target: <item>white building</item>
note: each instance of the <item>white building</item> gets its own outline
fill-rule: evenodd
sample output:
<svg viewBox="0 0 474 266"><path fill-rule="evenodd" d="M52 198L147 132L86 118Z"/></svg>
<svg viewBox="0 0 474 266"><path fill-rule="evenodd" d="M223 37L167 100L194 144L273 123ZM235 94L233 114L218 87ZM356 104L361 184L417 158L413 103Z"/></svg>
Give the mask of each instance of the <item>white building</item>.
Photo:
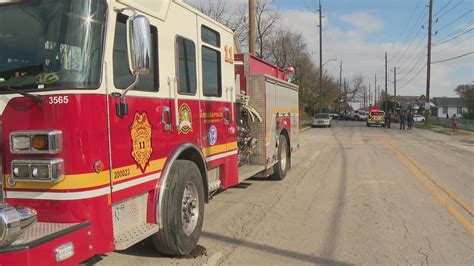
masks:
<svg viewBox="0 0 474 266"><path fill-rule="evenodd" d="M434 97L433 100L437 108L437 116L442 118L447 116L451 118L453 114L456 114L456 116L459 116L468 111L468 110L466 106L463 102L461 98L447 97Z"/></svg>

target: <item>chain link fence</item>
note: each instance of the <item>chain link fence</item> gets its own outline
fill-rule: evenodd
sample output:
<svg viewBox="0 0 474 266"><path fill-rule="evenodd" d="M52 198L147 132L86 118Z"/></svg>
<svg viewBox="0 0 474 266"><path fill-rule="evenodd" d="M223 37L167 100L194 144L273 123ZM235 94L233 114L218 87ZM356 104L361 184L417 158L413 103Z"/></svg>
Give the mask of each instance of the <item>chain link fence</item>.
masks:
<svg viewBox="0 0 474 266"><path fill-rule="evenodd" d="M474 131L474 120L465 119L461 118L457 118L457 128L461 130L463 130ZM452 126L451 122L451 118L450 118L431 117L430 122L432 125L443 126L441 127L451 128Z"/></svg>

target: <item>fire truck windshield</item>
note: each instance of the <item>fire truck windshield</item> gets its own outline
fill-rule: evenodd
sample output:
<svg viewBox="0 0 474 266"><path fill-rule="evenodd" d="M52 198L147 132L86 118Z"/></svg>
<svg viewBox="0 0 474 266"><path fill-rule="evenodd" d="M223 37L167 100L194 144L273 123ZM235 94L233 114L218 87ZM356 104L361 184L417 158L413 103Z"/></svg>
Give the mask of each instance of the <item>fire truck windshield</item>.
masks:
<svg viewBox="0 0 474 266"><path fill-rule="evenodd" d="M96 88L100 85L102 51L106 12L107 7L104 0L38 0L34 1L9 1L5 4L0 3L0 94L15 93L7 87L19 90L34 92L42 90Z"/></svg>

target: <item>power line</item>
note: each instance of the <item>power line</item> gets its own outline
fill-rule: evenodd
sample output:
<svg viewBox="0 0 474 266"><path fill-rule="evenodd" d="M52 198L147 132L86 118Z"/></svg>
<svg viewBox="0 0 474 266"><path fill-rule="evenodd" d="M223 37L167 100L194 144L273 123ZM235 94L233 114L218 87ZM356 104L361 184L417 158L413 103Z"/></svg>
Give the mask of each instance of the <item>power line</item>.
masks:
<svg viewBox="0 0 474 266"><path fill-rule="evenodd" d="M461 55L451 58L438 61L434 62L431 63L434 64L445 62L451 61L453 60L467 56L471 54L474 54L474 51Z"/></svg>
<svg viewBox="0 0 474 266"><path fill-rule="evenodd" d="M435 17L443 10L452 2L452 0L448 0L450 1L447 3L439 10L434 14Z"/></svg>
<svg viewBox="0 0 474 266"><path fill-rule="evenodd" d="M402 30L399 35L400 37L402 33L406 30L408 26L411 22L412 18L413 20L414 15L418 9L418 8L422 2L423 1L418 1L418 3L416 7L412 13L408 21L408 22Z"/></svg>
<svg viewBox="0 0 474 266"><path fill-rule="evenodd" d="M434 54L438 55L441 54L445 51L449 49L453 49L452 48L457 46L466 41L474 37L474 35L471 35L467 37L467 38L459 40L460 41L455 42L448 46L447 46L440 50L434 50L437 52Z"/></svg>
<svg viewBox="0 0 474 266"><path fill-rule="evenodd" d="M415 22L411 28L409 33L408 33L406 37L401 43L406 43L416 28L417 24L419 27L419 28L415 35L414 35L413 39L406 48L401 55L397 50L396 55L394 58L398 58L394 60L396 66L405 56L407 52L409 47L415 42L417 37L421 31L422 29L422 27L420 25L423 21L425 15L427 11L426 9L423 9L421 15L419 19L415 21Z"/></svg>
<svg viewBox="0 0 474 266"><path fill-rule="evenodd" d="M414 57L413 58L407 66L407 69L410 66L412 66L408 72L406 72L407 74L411 73L416 66L418 62L421 62L421 60L426 54L425 50L423 49ZM401 68L405 66L406 65L402 65Z"/></svg>
<svg viewBox="0 0 474 266"><path fill-rule="evenodd" d="M463 2L463 0L462 0L459 2L446 12L438 17L436 18L439 19L443 17L448 14Z"/></svg>
<svg viewBox="0 0 474 266"><path fill-rule="evenodd" d="M449 23L445 25L438 29L438 31L442 30L456 22L470 13L474 10L474 9L472 9L468 11L462 15L455 19Z"/></svg>
<svg viewBox="0 0 474 266"><path fill-rule="evenodd" d="M432 46L436 46L446 43L450 41L458 38L472 31L474 29L472 28L466 31L461 33L454 36L450 35L447 39L443 40L432 45Z"/></svg>
<svg viewBox="0 0 474 266"><path fill-rule="evenodd" d="M399 90L403 89L405 87L413 81L426 67L427 65L425 64L410 80L402 85L402 86L399 87Z"/></svg>
<svg viewBox="0 0 474 266"><path fill-rule="evenodd" d="M409 18L408 21L403 28L399 33L398 36L401 37L402 37L402 35L408 27L412 21L412 18L413 20L415 14L420 6L422 2L421 0L418 0L416 7L414 8L412 13ZM390 46L389 52L393 50L396 43L397 42L393 42ZM397 52L395 52L394 58L398 57L397 56Z"/></svg>
<svg viewBox="0 0 474 266"><path fill-rule="evenodd" d="M421 26L420 28L416 34L413 39L405 49L401 56L398 59L395 63L395 65L398 65L400 61L404 58L406 54L416 40L416 39L421 31L422 30Z"/></svg>
<svg viewBox="0 0 474 266"><path fill-rule="evenodd" d="M426 33L424 37L419 39L417 44L415 48L413 49L414 53L411 54L415 54L419 55L420 53L420 52L424 54L424 50L426 46L423 46L423 42L424 40L427 36L427 34ZM395 64L403 68L408 65L409 66L413 64L414 60L415 60L420 56L416 56L414 57L410 57L402 63L398 64ZM421 50L420 48L421 46ZM410 60L411 58L411 62ZM408 63L409 62L411 63Z"/></svg>

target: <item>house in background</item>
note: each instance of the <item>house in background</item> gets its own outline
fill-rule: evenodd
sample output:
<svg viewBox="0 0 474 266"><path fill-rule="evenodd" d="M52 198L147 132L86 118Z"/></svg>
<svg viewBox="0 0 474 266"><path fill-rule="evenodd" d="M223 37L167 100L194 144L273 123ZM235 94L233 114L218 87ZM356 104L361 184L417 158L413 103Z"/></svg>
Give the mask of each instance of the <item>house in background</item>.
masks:
<svg viewBox="0 0 474 266"><path fill-rule="evenodd" d="M421 99L420 96L397 96L397 102L399 105L401 110L406 111L410 110L411 111L417 113L420 107L420 106L424 100L425 99Z"/></svg>
<svg viewBox="0 0 474 266"><path fill-rule="evenodd" d="M437 108L437 114L437 116L442 118L447 116L452 117L453 114L456 114L458 116L468 111L467 106L463 103L461 98L449 97L435 97L434 96L433 101ZM433 113L433 117L434 115L435 117L436 113Z"/></svg>

